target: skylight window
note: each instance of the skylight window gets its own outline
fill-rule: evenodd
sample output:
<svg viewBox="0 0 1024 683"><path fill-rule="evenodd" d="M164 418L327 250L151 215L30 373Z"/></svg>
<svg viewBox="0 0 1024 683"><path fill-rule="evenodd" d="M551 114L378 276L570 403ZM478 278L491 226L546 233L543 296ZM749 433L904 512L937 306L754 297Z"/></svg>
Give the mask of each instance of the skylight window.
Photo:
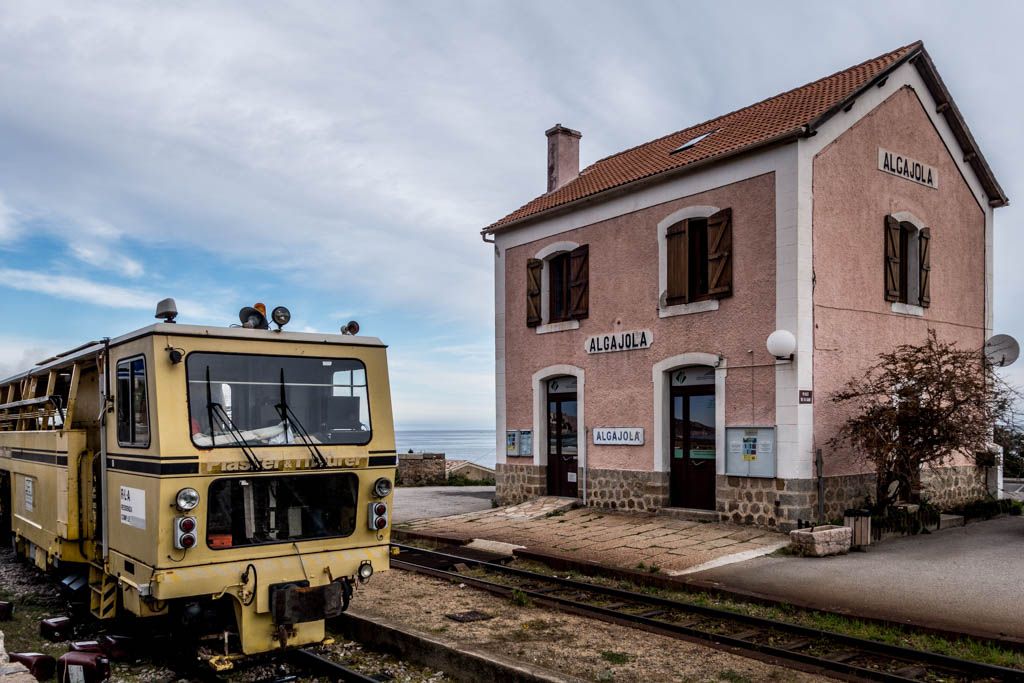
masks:
<svg viewBox="0 0 1024 683"><path fill-rule="evenodd" d="M670 154L673 154L684 151L693 147L706 138L718 131L716 129L696 136L686 141L682 145L670 152Z"/></svg>

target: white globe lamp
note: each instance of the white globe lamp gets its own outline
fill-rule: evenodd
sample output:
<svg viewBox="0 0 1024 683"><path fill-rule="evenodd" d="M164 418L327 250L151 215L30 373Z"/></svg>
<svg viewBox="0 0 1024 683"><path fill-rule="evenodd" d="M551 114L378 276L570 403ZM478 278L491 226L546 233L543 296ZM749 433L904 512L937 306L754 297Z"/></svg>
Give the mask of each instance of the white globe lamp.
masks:
<svg viewBox="0 0 1024 683"><path fill-rule="evenodd" d="M767 351L778 360L792 360L796 347L796 340L794 335L787 330L776 330L768 336L766 341Z"/></svg>

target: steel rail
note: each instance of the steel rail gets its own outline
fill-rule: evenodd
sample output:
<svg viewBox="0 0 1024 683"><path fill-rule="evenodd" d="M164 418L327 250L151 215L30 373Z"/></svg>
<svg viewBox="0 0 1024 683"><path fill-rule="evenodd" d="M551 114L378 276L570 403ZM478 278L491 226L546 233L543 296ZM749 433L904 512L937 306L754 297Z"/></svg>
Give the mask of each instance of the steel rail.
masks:
<svg viewBox="0 0 1024 683"><path fill-rule="evenodd" d="M341 681L345 683L379 683L377 679L362 673L309 650L296 649L288 652L288 657L297 665L307 670L311 670L326 676L333 681Z"/></svg>
<svg viewBox="0 0 1024 683"><path fill-rule="evenodd" d="M604 620L631 625L672 636L680 636L755 652L783 660L854 676L863 679L883 681L914 681L920 679L846 663L858 656L887 658L906 665L904 670L914 665L939 668L974 680L979 678L1000 681L1024 681L1024 671L928 652L765 618L671 600L621 589L547 575L472 558L393 543L403 553L417 553L536 582L556 585L564 589L611 597L638 605L656 607L756 628L769 632L782 632L798 638L829 641L852 650L854 656L843 656L841 661L800 652L795 649L810 644L805 642L791 649L753 642L743 637L729 636L693 626L694 621L682 624L659 620L650 615L629 613L617 608L597 606L551 594L551 589L539 590L503 584L446 570L423 566L398 556L392 559L392 566L462 582L504 595L511 595L516 589L534 600L581 614L596 616Z"/></svg>

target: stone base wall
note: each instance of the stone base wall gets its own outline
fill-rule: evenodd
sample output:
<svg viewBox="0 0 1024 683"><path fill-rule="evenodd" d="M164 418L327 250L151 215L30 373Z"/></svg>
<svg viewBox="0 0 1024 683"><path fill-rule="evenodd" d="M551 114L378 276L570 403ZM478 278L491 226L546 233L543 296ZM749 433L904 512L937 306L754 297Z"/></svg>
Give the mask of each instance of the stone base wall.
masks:
<svg viewBox="0 0 1024 683"><path fill-rule="evenodd" d="M874 501L876 497L876 477L874 473L862 473L862 474L838 476L825 478L825 520L819 520L823 523L841 519L847 509L864 507L866 497ZM812 497L813 511L813 518L817 517L817 491L815 479L814 486L814 493Z"/></svg>
<svg viewBox="0 0 1024 683"><path fill-rule="evenodd" d="M799 521L816 521L824 523L841 519L846 508L863 507L866 496L875 499L875 474L868 473L824 478L824 519L819 521L817 479L767 479L720 475L716 477L716 509L723 521L776 528L786 531L796 528ZM579 474L579 496L583 495L583 477L587 476L587 505L607 509L646 512L669 506L669 473L610 469L580 469ZM921 473L925 497L939 507L945 509L985 497L985 469L972 466L935 468ZM497 478L496 496L499 504L515 504L547 493L546 466L500 464L496 466Z"/></svg>
<svg viewBox="0 0 1024 683"><path fill-rule="evenodd" d="M519 464L497 463L496 468L496 500L499 505L508 505L521 503L531 498L546 495L546 466L539 466L531 464Z"/></svg>
<svg viewBox="0 0 1024 683"><path fill-rule="evenodd" d="M651 511L669 505L669 476L667 472L656 472L609 469L580 470L578 481L582 481L585 473L587 477L587 504L595 507L633 511ZM583 495L582 486L579 494Z"/></svg>
<svg viewBox="0 0 1024 683"><path fill-rule="evenodd" d="M811 520L823 523L840 520L845 510L864 506L865 498L876 499L876 478L874 473L825 477L824 484L824 519L818 520L818 492L816 479L760 479L719 475L716 479L716 507L724 520L790 530L796 527L798 522ZM984 468L972 466L938 468L922 471L923 496L941 509L948 509L984 497L987 493Z"/></svg>
<svg viewBox="0 0 1024 683"><path fill-rule="evenodd" d="M395 484L408 486L425 485L442 485L446 482L445 454L421 453L408 453L398 455L398 465Z"/></svg>
<svg viewBox="0 0 1024 683"><path fill-rule="evenodd" d="M966 466L944 467L921 471L921 481L923 488L923 496L940 509L946 509L959 506L986 497L988 493L985 468L971 465Z"/></svg>
<svg viewBox="0 0 1024 683"><path fill-rule="evenodd" d="M798 519L808 519L810 509L810 500L813 484L811 480L764 479L722 475L717 475L716 480L716 508L723 520L741 524L750 524L786 530L796 528Z"/></svg>

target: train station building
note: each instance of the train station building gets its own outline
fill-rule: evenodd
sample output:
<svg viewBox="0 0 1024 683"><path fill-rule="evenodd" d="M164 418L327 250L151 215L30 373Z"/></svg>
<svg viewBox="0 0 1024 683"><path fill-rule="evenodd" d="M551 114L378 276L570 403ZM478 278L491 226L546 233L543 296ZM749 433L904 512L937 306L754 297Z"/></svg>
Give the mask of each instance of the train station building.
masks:
<svg viewBox="0 0 1024 683"><path fill-rule="evenodd" d="M496 405L498 433L497 495L503 504L541 495L570 496L603 508L676 511L681 515L788 528L815 515L819 473L823 478L828 519L874 492L875 475L856 453L827 445L847 416L828 397L896 344L922 342L929 330L966 348L981 348L992 333L993 210L1008 202L925 48L920 41L756 104L579 167L580 132L558 125L547 131L547 192L484 229L495 256ZM976 498L986 490L985 472L967 457L921 475L930 499L942 506Z"/></svg>

